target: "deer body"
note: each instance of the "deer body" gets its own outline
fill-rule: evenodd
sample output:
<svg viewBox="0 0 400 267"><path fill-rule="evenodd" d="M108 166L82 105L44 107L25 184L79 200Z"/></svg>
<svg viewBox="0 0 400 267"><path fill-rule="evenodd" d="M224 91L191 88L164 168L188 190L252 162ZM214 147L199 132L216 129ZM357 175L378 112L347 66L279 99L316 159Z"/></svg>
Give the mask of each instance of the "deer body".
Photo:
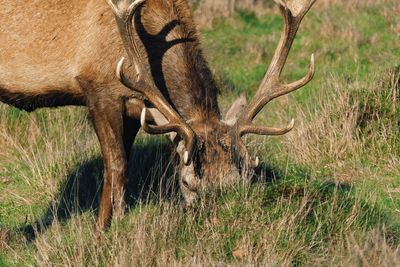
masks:
<svg viewBox="0 0 400 267"><path fill-rule="evenodd" d="M139 128L140 113L144 105L141 97L121 84L115 74L115 65L119 58L126 54L113 14L106 2L96 0L86 1L74 0L68 1L52 0L44 2L37 0L22 3L17 1L2 1L0 13L0 101L28 111L43 107L54 107L68 105L83 105L87 106L100 142L104 159L104 187L101 199L99 221L100 229L110 221L112 203L121 214L124 206L115 199L121 199L127 169L127 161L132 143ZM191 21L189 9L184 1L165 1L155 0L149 2L145 8L139 25L143 35L143 51L149 50L150 55L148 60L153 66L151 70L157 85L187 120L202 121L207 117L220 118L214 84L198 44L195 28ZM188 31L195 38L188 47L182 42L168 47L167 41L188 37ZM191 28L187 30L179 26L180 20L185 20ZM182 19L176 14L176 8L180 8ZM157 35L170 22L171 27ZM209 113L205 112L205 105L212 107ZM207 82L212 86L203 86Z"/></svg>
<svg viewBox="0 0 400 267"><path fill-rule="evenodd" d="M1 1L0 20L0 100L24 110L31 111L41 107L52 107L68 105L87 105L100 143L104 160L104 184L100 207L99 226L104 227L110 219L112 206L112 197L124 194L122 190L127 169L127 160L133 140L140 126L135 118L128 118L124 113L124 99L133 94L118 82L115 76L115 63L124 50L112 13L104 1L82 1L78 0L64 1L57 0L43 1L35 0L26 2L14 1ZM118 212L122 213L123 205L114 204L120 208Z"/></svg>
<svg viewBox="0 0 400 267"><path fill-rule="evenodd" d="M107 94L111 93L126 97L132 95L115 77L115 64L125 52L110 8L105 1L92 0L83 2L78 0L66 1L51 0L46 2L36 0L25 3L3 1L0 12L1 24L0 38L1 42L0 51L0 96L2 101L29 111L39 107L70 105L85 105L86 98L90 92L77 81L77 77L96 83L118 88L114 90L108 90ZM195 103L193 94L200 94L189 90L201 87L197 85L176 87L177 84L190 84L197 78L197 83L205 83L200 77L193 77L202 70L189 71L185 63L193 64L193 62L184 62L184 58L192 59L192 55L187 55L186 50L178 44L162 55L163 49L158 49L157 42L162 45L164 36L157 36L147 39L147 46L151 43L152 47L148 48L151 55L156 58L162 56L164 62L153 60L154 66L158 63L163 64L163 69L154 70L154 74L160 77L160 71L166 83L160 86L171 92L164 92L177 102L183 103L182 107L190 107L191 110L178 107L188 118L198 104L201 110L202 103ZM172 7L172 1L149 1L149 5L144 12L145 16L141 26L151 34L156 35L167 23L177 22L178 18ZM173 29L167 33L169 39L180 38L188 34L181 29ZM182 10L186 20L191 20L189 10ZM216 92L214 87L211 92L214 96L214 107L218 108L216 101ZM196 34L194 25L190 25L192 34ZM197 46L193 53L201 51ZM199 99L203 100L205 96L200 95ZM184 2L179 5L185 9ZM196 55L204 61L201 54ZM196 111L196 115L204 113ZM207 78L212 82L211 76Z"/></svg>
<svg viewBox="0 0 400 267"><path fill-rule="evenodd" d="M85 1L77 0L65 1L57 0L41 1L37 0L21 3L0 0L2 7L0 11L0 101L30 111L42 107L53 107L67 105L87 105L100 144L104 162L104 183L99 210L98 225L100 230L109 224L112 212L114 216L122 215L124 208L124 188L126 180L127 162L134 139L140 127L150 134L173 133L173 139L182 162L179 166L181 174L180 183L182 193L187 202L193 200L197 193L208 184L221 184L237 180L243 167L258 161L251 160L241 137L248 133L276 135L288 132L294 124L282 128L259 127L252 124L252 120L265 104L277 97L297 89L311 80L314 70L313 63L306 77L291 84L280 84L278 79L298 27L303 17L315 0L302 0L292 8L277 0L285 19L285 28L271 65L257 93L257 98L248 105L244 96L238 99L229 112L229 116L222 122L217 100L217 88L201 51L196 29L191 17L190 10L185 0L111 0L93 0ZM115 64L121 56L128 56L131 63L129 75L125 76L122 60L117 67L117 75L115 75Z"/></svg>
<svg viewBox="0 0 400 267"><path fill-rule="evenodd" d="M2 1L2 8L0 12L1 23L0 40L0 96L2 101L30 111L38 107L69 105L84 105L86 100L85 91L75 78L81 74L93 77L100 83L118 85L113 74L113 64L124 51L107 4L100 1L40 1L35 0L27 2L9 1ZM106 31L108 38L103 38Z"/></svg>

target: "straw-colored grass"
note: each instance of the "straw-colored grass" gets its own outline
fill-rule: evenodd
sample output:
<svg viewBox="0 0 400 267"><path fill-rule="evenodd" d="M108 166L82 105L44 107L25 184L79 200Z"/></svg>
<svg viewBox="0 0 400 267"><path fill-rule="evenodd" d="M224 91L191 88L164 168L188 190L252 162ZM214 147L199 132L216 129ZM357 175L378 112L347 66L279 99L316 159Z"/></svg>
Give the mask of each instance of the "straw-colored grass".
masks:
<svg viewBox="0 0 400 267"><path fill-rule="evenodd" d="M253 182L205 192L191 209L183 210L175 187L176 177L168 145L165 140L140 134L134 148L127 199L130 209L122 220L113 222L111 228L99 237L94 233L102 173L102 161L97 141L84 108L43 109L29 114L4 105L0 107L0 266L128 266L145 265L168 266L255 266L396 266L400 264L400 161L399 37L398 0L365 1L320 0L306 17L294 45L282 77L282 81L291 81L305 74L311 52L316 54L317 71L313 81L303 89L273 102L257 117L257 123L284 126L293 116L296 120L295 130L283 137L250 137L246 140L262 160L261 167L256 171ZM221 89L220 102L224 111L235 97L246 89L250 99L263 76L280 34L282 23L277 10L266 5L264 15L258 16L249 11L237 10L228 18L214 20L212 27L201 31L204 49Z"/></svg>

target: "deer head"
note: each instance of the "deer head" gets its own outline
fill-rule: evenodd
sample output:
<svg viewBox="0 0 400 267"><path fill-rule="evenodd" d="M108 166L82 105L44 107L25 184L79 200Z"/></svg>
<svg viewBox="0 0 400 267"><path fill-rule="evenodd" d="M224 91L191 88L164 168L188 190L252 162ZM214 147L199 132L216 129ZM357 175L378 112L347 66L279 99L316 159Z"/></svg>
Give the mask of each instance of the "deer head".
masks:
<svg viewBox="0 0 400 267"><path fill-rule="evenodd" d="M284 29L270 65L252 101L248 104L244 93L237 99L229 110L223 121L218 114L205 120L185 120L156 87L151 76L144 66L140 52L139 45L134 37L132 22L136 12L145 0L121 0L115 3L111 0L107 0L113 10L128 55L136 70L137 75L136 79L128 79L123 70L124 58L118 63L116 71L119 80L127 87L136 92L140 93L149 104L143 108L141 115L141 123L143 130L150 134L170 134L170 138L176 143L177 151L181 158L180 171L181 175L180 182L181 191L187 203L191 202L200 190L211 184L224 184L239 180L243 175L245 171L258 165L259 159L250 155L242 138L246 134L269 135L281 135L290 131L294 125L293 118L287 126L280 128L254 125L253 121L255 117L267 103L276 98L301 88L311 80L314 74L314 58L311 54L311 63L307 74L300 80L287 84L280 82L279 78L287 58L297 31L303 18L316 0L295 0L289 1L275 0L284 18Z"/></svg>

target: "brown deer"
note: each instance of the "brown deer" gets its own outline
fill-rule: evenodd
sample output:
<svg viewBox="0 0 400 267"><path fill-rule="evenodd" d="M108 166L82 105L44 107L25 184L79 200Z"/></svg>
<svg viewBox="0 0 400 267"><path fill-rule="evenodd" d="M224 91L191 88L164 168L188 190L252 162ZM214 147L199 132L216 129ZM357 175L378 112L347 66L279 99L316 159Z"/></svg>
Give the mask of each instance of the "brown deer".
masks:
<svg viewBox="0 0 400 267"><path fill-rule="evenodd" d="M190 203L202 189L210 185L231 183L240 179L248 166L253 167L258 164L258 158L252 158L241 138L246 134L279 135L286 133L293 128L293 121L285 128L276 128L253 125L253 119L269 101L300 88L312 79L314 72L314 61L312 55L310 69L304 78L289 84L279 83L279 77L302 19L316 0L293 0L285 2L276 0L284 17L284 29L269 68L253 100L248 105L244 95L234 102L223 121L217 101L217 88L201 50L197 31L186 0L107 0L109 6L101 1L65 1L51 0L46 2L35 0L19 5L15 2L2 0L0 40L0 100L30 112L36 108L69 105L87 105L100 143L104 161L104 182L98 220L99 230L108 225L112 214L119 217L124 211L124 191L127 169L127 162L134 139L140 127L150 134L167 134L176 145L177 152L180 157L180 188L186 203ZM129 75L124 75L123 60L119 61L115 75L115 64L120 56L128 56L135 70ZM116 28L109 5L114 13L118 26Z"/></svg>

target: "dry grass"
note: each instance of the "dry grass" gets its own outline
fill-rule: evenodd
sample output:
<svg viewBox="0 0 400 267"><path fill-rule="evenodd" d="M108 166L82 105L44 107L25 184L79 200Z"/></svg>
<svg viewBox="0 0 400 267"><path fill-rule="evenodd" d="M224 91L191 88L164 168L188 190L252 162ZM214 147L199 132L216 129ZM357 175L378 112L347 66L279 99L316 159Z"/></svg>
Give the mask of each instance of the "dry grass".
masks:
<svg viewBox="0 0 400 267"><path fill-rule="evenodd" d="M267 14L278 14L279 12L272 0L270 1L248 0L207 0L201 1L197 0L189 1L195 11L194 13L196 24L201 28L208 28L212 27L213 21L222 17L225 18L233 15L237 10L245 10L253 12L259 16L263 16ZM400 3L396 0L355 0L351 1L343 0L318 0L313 8L318 11L324 10L328 10L332 8L336 8L345 9L351 12L359 12L363 9L380 7L383 5L388 5L386 6L392 10L387 10L390 15L394 11L400 12ZM399 23L397 22L396 31L400 30Z"/></svg>
<svg viewBox="0 0 400 267"><path fill-rule="evenodd" d="M193 209L184 211L172 186L163 187L175 179L167 147L160 139L138 138L130 172L132 192L128 194L130 210L124 219L113 222L112 227L98 238L94 231L100 177L102 173L100 154L96 138L83 110L72 108L44 110L28 114L0 105L0 266L134 266L138 265L173 266L382 266L397 266L400 262L400 206L399 73L394 56L396 47L394 35L400 28L395 15L399 7L398 1L388 0L368 1L319 0L305 21L294 47L282 79L288 82L305 74L310 52L316 52L318 70L313 82L302 91L276 101L258 117L258 122L270 125L282 125L292 116L297 119L295 130L285 137L251 137L247 140L263 161L254 183L206 192ZM214 29L205 32L205 45L219 81L224 89L221 102L225 104L242 91L257 87L279 36L281 25L277 10L266 7L265 12L272 15L261 19L248 12L242 12L216 24ZM25 230L32 226L40 232L34 240L27 243ZM383 19L382 28L375 27ZM149 181L154 187L143 185Z"/></svg>
<svg viewBox="0 0 400 267"><path fill-rule="evenodd" d="M34 241L32 259L27 258L16 251L9 250L9 259L29 266L32 260L39 266L146 266L150 265L161 266L218 266L223 265L240 266L244 265L289 266L294 264L321 265L372 266L387 266L400 260L398 248L393 248L393 236L386 237L387 231L383 228L369 228L377 221L382 222L373 206L369 206L357 197L352 197L349 190L341 186L320 185L314 188L312 184L302 186L285 183L280 185L277 193L260 185L248 189L209 193L194 209L184 212L175 205L164 201L153 204L149 203L139 203L133 212L121 222L114 222L112 229L97 239L92 229L96 218L91 214L85 214L78 217L72 217L66 225L55 222L47 232L42 234ZM355 236L355 229L367 238Z"/></svg>
<svg viewBox="0 0 400 267"><path fill-rule="evenodd" d="M337 7L349 9L354 11L358 11L363 9L368 8L379 6L383 4L387 4L392 6L396 4L397 4L398 7L398 1L392 0L355 0L351 1L341 0L318 0L316 4L317 7L322 8L326 8Z"/></svg>
<svg viewBox="0 0 400 267"><path fill-rule="evenodd" d="M293 159L302 164L313 166L317 169L327 168L342 172L340 169L348 169L350 164L354 168L360 167L360 162L372 162L376 166L390 166L394 170L398 169L400 152L397 145L400 141L398 128L400 121L397 117L400 105L399 94L399 77L400 73L398 69L391 69L373 84L366 85L364 81L347 83L338 77L331 77L327 79L326 87L319 92L319 103L313 108L317 110L306 110L302 107L298 107L298 119L299 125L288 137L288 142ZM360 171L361 176L365 175Z"/></svg>
<svg viewBox="0 0 400 267"><path fill-rule="evenodd" d="M204 0L202 1L193 1L192 5L195 9L194 16L197 26L201 28L210 28L212 25L214 19L219 18L226 18L234 14L236 10L241 10L243 9L255 12L258 15L264 15L270 10L273 5L272 1L270 2L263 1L257 0Z"/></svg>

